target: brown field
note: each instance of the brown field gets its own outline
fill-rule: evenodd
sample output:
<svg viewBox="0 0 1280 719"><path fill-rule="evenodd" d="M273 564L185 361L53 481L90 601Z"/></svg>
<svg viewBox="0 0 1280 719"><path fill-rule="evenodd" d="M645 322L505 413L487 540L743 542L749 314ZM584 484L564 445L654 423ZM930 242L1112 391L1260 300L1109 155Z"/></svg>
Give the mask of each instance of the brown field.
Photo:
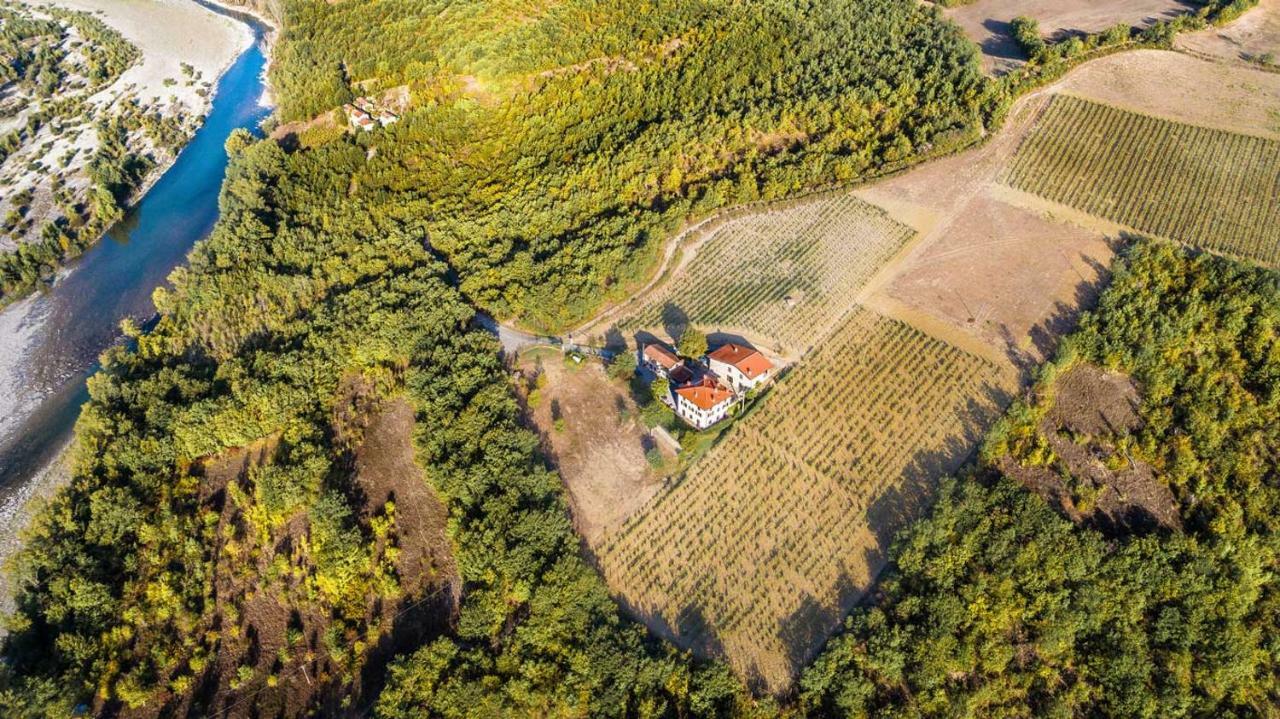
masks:
<svg viewBox="0 0 1280 719"><path fill-rule="evenodd" d="M543 439L544 450L566 484L576 529L594 547L603 533L618 526L662 488L662 477L646 462L645 451L654 445L638 416L638 409L623 385L610 381L599 362L589 360L570 368L558 352L533 350L522 357L521 370L529 376L542 371L547 382L538 392L537 404L529 408L529 415ZM561 419L561 429L556 429L556 416Z"/></svg>
<svg viewBox="0 0 1280 719"><path fill-rule="evenodd" d="M1261 0L1255 8L1223 28L1210 28L1178 37L1175 42L1176 48L1200 54L1236 61L1255 62L1268 53L1277 57L1280 63L1280 0Z"/></svg>
<svg viewBox="0 0 1280 719"><path fill-rule="evenodd" d="M879 573L892 537L922 509L938 476L957 467L1006 400L1000 367L870 310L855 309L823 344L772 391L764 405L743 419L677 484L605 541L598 557L607 581L621 593L624 603L658 633L702 653L724 657L756 688L782 692Z"/></svg>
<svg viewBox="0 0 1280 719"><path fill-rule="evenodd" d="M1195 10L1199 4L1190 0L978 0L974 3L944 10L945 16L957 23L982 51L984 70L1002 74L1026 61L1026 57L1011 36L1010 23L1016 16L1027 16L1037 20L1043 35L1048 38L1077 33L1090 33L1104 30L1119 23L1142 27Z"/></svg>
<svg viewBox="0 0 1280 719"><path fill-rule="evenodd" d="M1280 140L1280 74L1241 65L1210 61L1175 52L1159 50L1140 50L1108 56L1079 67L1052 88L1054 92L1074 95L1131 111L1187 123Z"/></svg>

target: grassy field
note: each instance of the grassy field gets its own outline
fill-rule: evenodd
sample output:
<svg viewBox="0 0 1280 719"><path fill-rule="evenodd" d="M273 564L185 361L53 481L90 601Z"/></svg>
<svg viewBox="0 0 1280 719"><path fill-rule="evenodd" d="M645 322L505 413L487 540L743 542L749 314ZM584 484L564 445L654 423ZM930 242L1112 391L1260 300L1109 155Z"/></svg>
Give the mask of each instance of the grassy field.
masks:
<svg viewBox="0 0 1280 719"><path fill-rule="evenodd" d="M690 322L703 328L742 331L797 352L809 349L854 302L854 296L867 280L913 236L913 230L891 219L884 211L846 194L814 200L737 219L716 230L673 278L654 290L639 309L618 321L617 328L628 335L638 330L657 330Z"/></svg>
<svg viewBox="0 0 1280 719"><path fill-rule="evenodd" d="M937 477L961 462L999 405L997 367L896 321L860 308L852 311L826 341L774 389L761 407L740 422L673 488L661 495L603 543L599 556L606 579L632 609L661 634L704 652L721 655L759 688L777 691L787 688L798 669L814 654L881 567L892 534L914 517Z"/></svg>
<svg viewBox="0 0 1280 719"><path fill-rule="evenodd" d="M1274 266L1280 259L1280 142L1141 115L1070 96L1056 96L1018 152L1005 178L1013 187L1147 233Z"/></svg>

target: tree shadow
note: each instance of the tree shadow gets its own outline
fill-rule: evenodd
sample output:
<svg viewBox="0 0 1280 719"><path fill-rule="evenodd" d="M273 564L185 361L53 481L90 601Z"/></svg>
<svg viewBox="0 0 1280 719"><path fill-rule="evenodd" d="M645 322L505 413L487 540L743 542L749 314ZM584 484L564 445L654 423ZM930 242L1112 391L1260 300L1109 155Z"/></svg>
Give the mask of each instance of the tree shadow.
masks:
<svg viewBox="0 0 1280 719"><path fill-rule="evenodd" d="M1027 61L1028 57L1014 37L1011 22L992 18L983 21L982 26L990 35L980 43L982 53L991 57L1004 60L1023 62Z"/></svg>
<svg viewBox="0 0 1280 719"><path fill-rule="evenodd" d="M691 323L685 311L673 302L667 302L663 307L661 314L661 322L664 330L671 342L677 342Z"/></svg>

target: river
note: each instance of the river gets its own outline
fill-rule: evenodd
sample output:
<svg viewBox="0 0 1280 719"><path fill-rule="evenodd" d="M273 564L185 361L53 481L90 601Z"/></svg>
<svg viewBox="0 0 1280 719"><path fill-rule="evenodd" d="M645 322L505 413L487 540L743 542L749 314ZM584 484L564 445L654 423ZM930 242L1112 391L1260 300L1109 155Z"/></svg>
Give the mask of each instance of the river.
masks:
<svg viewBox="0 0 1280 719"><path fill-rule="evenodd" d="M143 324L155 315L150 296L196 242L207 236L218 218L218 197L227 164L224 142L235 128L256 129L270 111L263 105L266 28L250 17L209 6L213 10L245 22L254 30L255 42L220 76L207 119L175 161L137 205L95 245L61 272L50 288L0 311L0 546L12 544L16 514L32 491L33 480L55 459L68 442L81 406L87 398L86 379L97 369L100 352L121 339L118 323L127 316Z"/></svg>

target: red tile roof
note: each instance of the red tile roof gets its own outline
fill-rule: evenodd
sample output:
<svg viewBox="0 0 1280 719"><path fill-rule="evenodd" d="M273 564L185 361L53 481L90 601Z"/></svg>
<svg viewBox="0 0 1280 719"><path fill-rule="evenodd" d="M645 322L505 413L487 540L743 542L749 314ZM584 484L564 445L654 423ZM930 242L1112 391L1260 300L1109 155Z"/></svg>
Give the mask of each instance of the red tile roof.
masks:
<svg viewBox="0 0 1280 719"><path fill-rule="evenodd" d="M728 400L732 400L733 394L720 386L708 377L699 384L690 385L676 389L676 393L702 410L710 410Z"/></svg>
<svg viewBox="0 0 1280 719"><path fill-rule="evenodd" d="M643 351L643 356L648 360L660 366L664 369L669 370L679 363L678 357L672 352L663 346L655 343L646 345Z"/></svg>
<svg viewBox="0 0 1280 719"><path fill-rule="evenodd" d="M754 379L758 376L771 370L775 367L765 356L756 349L731 343L720 347L708 355L709 360L713 360L734 366L749 379Z"/></svg>

